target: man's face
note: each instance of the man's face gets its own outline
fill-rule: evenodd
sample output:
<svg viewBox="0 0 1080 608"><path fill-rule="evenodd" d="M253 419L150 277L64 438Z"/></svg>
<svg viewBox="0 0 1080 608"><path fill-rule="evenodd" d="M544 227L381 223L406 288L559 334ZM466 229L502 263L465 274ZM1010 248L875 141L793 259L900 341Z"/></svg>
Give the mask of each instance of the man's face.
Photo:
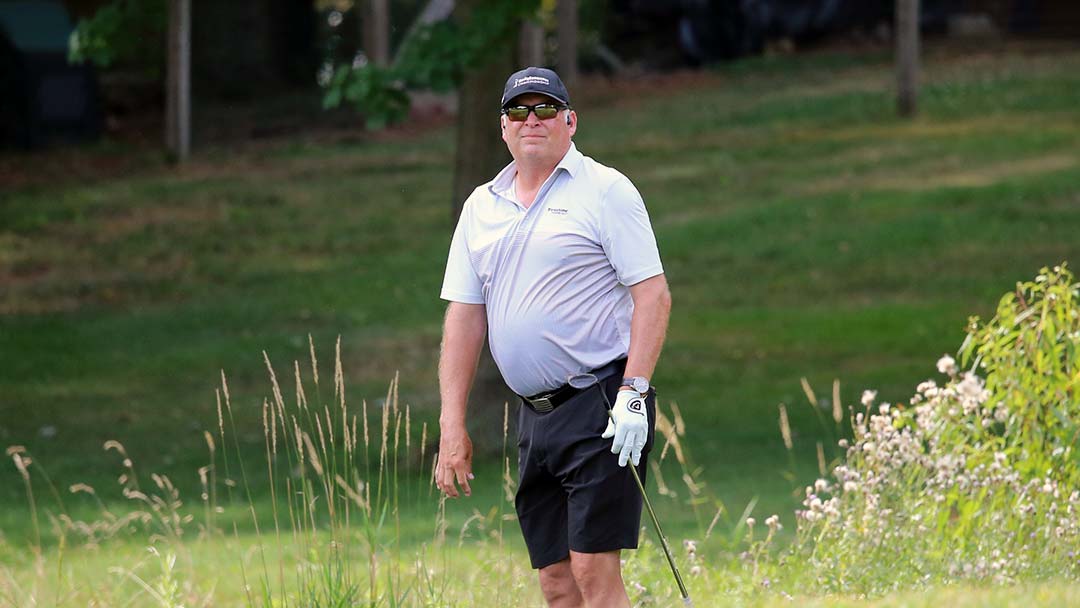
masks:
<svg viewBox="0 0 1080 608"><path fill-rule="evenodd" d="M576 114L569 110L562 110L553 118L545 120L538 119L535 112L530 112L526 120L519 122L512 121L506 116L501 117L502 123L502 136L513 158L518 161L544 161L555 165L565 154L577 127ZM539 94L525 94L514 99L509 105L534 105L544 103L562 105L552 98ZM569 112L571 116L571 124L567 125L566 116Z"/></svg>

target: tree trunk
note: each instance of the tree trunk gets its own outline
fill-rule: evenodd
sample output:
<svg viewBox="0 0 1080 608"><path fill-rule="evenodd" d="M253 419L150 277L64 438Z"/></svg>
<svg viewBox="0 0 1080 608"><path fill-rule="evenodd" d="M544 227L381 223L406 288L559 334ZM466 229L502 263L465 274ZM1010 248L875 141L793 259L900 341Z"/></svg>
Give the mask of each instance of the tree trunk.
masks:
<svg viewBox="0 0 1080 608"><path fill-rule="evenodd" d="M456 156L452 200L452 217L455 225L465 200L477 186L490 180L511 160L502 138L498 112L500 99L506 79L515 69L516 40L508 40L502 52L493 52L485 57L485 64L467 67L459 92ZM506 387L485 343L470 397L470 431L477 454L491 455L500 453L503 439L502 430L504 403L509 403L513 412L517 408L516 396ZM480 0L467 0L456 3L457 17L467 19L471 11L480 4Z"/></svg>
<svg viewBox="0 0 1080 608"><path fill-rule="evenodd" d="M521 67L536 66L544 66L544 27L539 23L532 20L526 20L522 25L520 37L521 37L519 52L521 57Z"/></svg>
<svg viewBox="0 0 1080 608"><path fill-rule="evenodd" d="M376 66L385 67L390 63L390 9L389 0L367 0L368 8L365 16L364 37L365 52L371 62Z"/></svg>
<svg viewBox="0 0 1080 608"><path fill-rule="evenodd" d="M573 87L578 78L578 39L579 25L578 0L558 0L556 9L558 37L558 72L565 85L569 88Z"/></svg>
<svg viewBox="0 0 1080 608"><path fill-rule="evenodd" d="M907 117L913 116L917 111L919 60L919 0L896 0L896 66L898 86L897 110L900 116Z"/></svg>
<svg viewBox="0 0 1080 608"><path fill-rule="evenodd" d="M191 0L170 0L167 49L166 104L166 145L170 153L177 162L184 162L190 154L191 119Z"/></svg>
<svg viewBox="0 0 1080 608"><path fill-rule="evenodd" d="M514 53L509 49L504 53L494 53L487 63L467 70L458 93L458 108L455 168L452 199L452 217L456 221L465 200L475 187L490 180L504 166L511 160L502 138L498 112L500 99L506 79L514 71Z"/></svg>

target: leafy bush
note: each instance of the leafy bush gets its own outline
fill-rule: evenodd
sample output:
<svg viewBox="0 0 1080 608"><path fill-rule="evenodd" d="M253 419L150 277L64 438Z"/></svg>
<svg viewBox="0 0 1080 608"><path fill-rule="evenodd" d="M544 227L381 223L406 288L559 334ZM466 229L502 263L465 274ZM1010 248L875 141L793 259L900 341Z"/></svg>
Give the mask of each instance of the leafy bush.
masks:
<svg viewBox="0 0 1080 608"><path fill-rule="evenodd" d="M79 20L69 40L69 61L79 63L89 61L97 67L104 69L120 65L126 66L155 75L160 73L164 60L164 36L167 23L167 2L163 0L114 0L96 11L92 17Z"/></svg>
<svg viewBox="0 0 1080 608"><path fill-rule="evenodd" d="M464 70L478 66L494 53L514 52L509 43L523 20L536 12L540 2L533 0L522 2L484 2L471 11L468 19L449 20L418 27L404 41L392 65L386 67L374 65L360 56L350 63L336 66L331 63L324 65L319 83L325 88L324 107L330 109L347 102L364 114L367 129L380 129L389 124L399 122L407 116L409 106L408 89L427 89L442 92L453 90L460 83Z"/></svg>
<svg viewBox="0 0 1080 608"><path fill-rule="evenodd" d="M984 326L976 317L969 322L969 336L960 350L964 363L984 369L986 373L986 388L1004 421L994 428L997 445L1016 457L1023 473L1034 476L1050 469L1058 469L1063 474L1076 475L1075 459L1069 459L1080 432L1080 403L1076 392L1080 374L1080 291L1064 264L1051 270L1043 268L1033 282L1018 285L1016 290L1000 299L996 318Z"/></svg>
<svg viewBox="0 0 1080 608"><path fill-rule="evenodd" d="M1042 272L1001 299L995 316L988 324L972 317L960 356L965 372L946 354L936 366L948 378L942 386L931 380L921 383L908 404L875 403L876 393L867 390L861 401L866 410L853 416L854 442L840 441L846 452L846 461L834 469L832 480L821 479L807 489L793 553L808 561L817 585L829 591L880 593L891 589L964 580L1004 582L1052 576L1074 577L1080 573L1077 550L1080 533L1080 495L1075 450L1080 407L1075 392L1080 366L1080 288L1064 265Z"/></svg>

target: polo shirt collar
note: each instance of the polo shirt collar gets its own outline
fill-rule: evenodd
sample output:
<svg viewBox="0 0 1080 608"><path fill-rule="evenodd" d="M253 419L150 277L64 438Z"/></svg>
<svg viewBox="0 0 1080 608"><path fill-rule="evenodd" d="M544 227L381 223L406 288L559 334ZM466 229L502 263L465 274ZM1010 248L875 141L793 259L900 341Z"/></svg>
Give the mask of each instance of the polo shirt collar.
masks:
<svg viewBox="0 0 1080 608"><path fill-rule="evenodd" d="M493 194L505 197L508 192L512 190L514 184L513 181L516 175L516 161L511 161L507 166L503 168L489 184L488 189ZM571 177L575 177L583 162L583 154L578 151L572 141L569 149L557 165L553 173L563 169L569 173Z"/></svg>
<svg viewBox="0 0 1080 608"><path fill-rule="evenodd" d="M576 148L576 146L572 141L570 147L561 161L557 164L556 169L563 168L569 173L571 177L576 177L576 174L582 163L583 156Z"/></svg>

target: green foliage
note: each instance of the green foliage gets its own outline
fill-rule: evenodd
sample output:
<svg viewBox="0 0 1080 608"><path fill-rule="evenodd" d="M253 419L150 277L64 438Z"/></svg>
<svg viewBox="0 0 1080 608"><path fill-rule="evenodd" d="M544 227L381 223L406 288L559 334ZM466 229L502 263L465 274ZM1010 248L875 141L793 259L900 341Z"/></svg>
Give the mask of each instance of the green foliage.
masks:
<svg viewBox="0 0 1080 608"><path fill-rule="evenodd" d="M794 552L809 561L816 573L812 581L826 590L882 593L893 589L964 579L1000 583L1043 577L1079 577L1080 565L1074 556L1080 536L1080 477L1073 453L1080 407L1073 393L1078 376L1077 345L1080 340L1080 288L1063 264L1051 270L1044 267L1034 281L1020 284L1000 300L996 316L986 324L972 317L960 359L973 369L962 373L951 356L942 356L936 367L949 378L942 387L932 380L921 383L908 405L883 403L871 412L877 394L868 391L861 400L867 410L854 415L854 443L848 447L845 460L834 469L835 480L821 479L807 489ZM984 370L985 381L973 370Z"/></svg>
<svg viewBox="0 0 1080 608"><path fill-rule="evenodd" d="M969 337L961 350L962 361L985 370L990 400L1003 407L1008 419L1001 429L1000 448L1019 457L1027 475L1038 475L1049 468L1075 475L1077 471L1069 455L1074 454L1080 430L1080 398L1077 393L1080 380L1080 284L1074 282L1072 273L1063 264L1052 269L1043 268L1033 282L1018 283L1016 289L1001 298L994 318L986 324L974 316L969 323Z"/></svg>
<svg viewBox="0 0 1080 608"><path fill-rule="evenodd" d="M105 69L116 66L131 66L155 75L160 73L164 55L164 35L167 24L168 6L166 0L114 0L97 10L92 17L79 20L69 40L69 61L79 63L89 61L99 68Z"/></svg>
<svg viewBox="0 0 1080 608"><path fill-rule="evenodd" d="M426 89L443 92L452 90L459 85L465 71L479 67L495 53L515 52L510 44L522 21L535 13L539 5L539 0L530 0L523 2L482 2L465 18L453 19L419 27L403 43L394 63L388 67L378 66L366 61L355 61L351 64L332 67L333 76L326 81L323 102L325 108L330 109L347 102L363 114L368 128L375 130L400 121L407 116L409 104L407 89Z"/></svg>
<svg viewBox="0 0 1080 608"><path fill-rule="evenodd" d="M392 71L369 64L358 69L354 69L346 65L339 66L329 84L323 102L325 108L333 108L345 101L363 109L367 128L374 130L383 129L387 124L399 122L407 116L409 105L409 98L400 81L395 79Z"/></svg>

